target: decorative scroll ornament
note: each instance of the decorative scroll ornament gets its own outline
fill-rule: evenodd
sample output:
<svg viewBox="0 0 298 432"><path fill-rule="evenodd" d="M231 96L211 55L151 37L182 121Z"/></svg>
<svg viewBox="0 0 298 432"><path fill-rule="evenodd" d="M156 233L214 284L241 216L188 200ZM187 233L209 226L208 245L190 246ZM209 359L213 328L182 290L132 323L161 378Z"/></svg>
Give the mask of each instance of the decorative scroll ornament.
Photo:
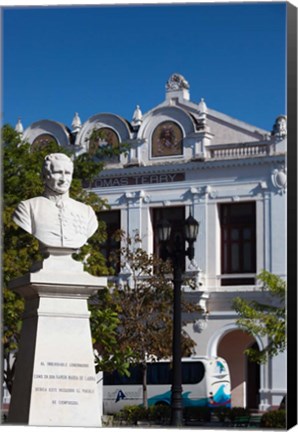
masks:
<svg viewBox="0 0 298 432"><path fill-rule="evenodd" d="M175 91L183 89L189 89L189 87L190 87L188 83L182 75L175 73L176 74L172 74L166 84L166 89L169 91Z"/></svg>
<svg viewBox="0 0 298 432"><path fill-rule="evenodd" d="M208 185L205 188L205 194L208 195L209 195L209 197L213 199L217 197L217 192L212 186Z"/></svg>
<svg viewBox="0 0 298 432"><path fill-rule="evenodd" d="M206 329L208 325L208 313L204 313L199 319L194 322L193 327L196 332L200 333Z"/></svg>
<svg viewBox="0 0 298 432"><path fill-rule="evenodd" d="M140 190L139 192L139 196L140 202L142 199L145 203L149 203L150 201L150 195L145 192L144 190Z"/></svg>
<svg viewBox="0 0 298 432"><path fill-rule="evenodd" d="M278 189L279 193L283 193L286 191L287 185L287 172L285 167L282 167L278 169L274 169L271 176L272 183L274 187Z"/></svg>

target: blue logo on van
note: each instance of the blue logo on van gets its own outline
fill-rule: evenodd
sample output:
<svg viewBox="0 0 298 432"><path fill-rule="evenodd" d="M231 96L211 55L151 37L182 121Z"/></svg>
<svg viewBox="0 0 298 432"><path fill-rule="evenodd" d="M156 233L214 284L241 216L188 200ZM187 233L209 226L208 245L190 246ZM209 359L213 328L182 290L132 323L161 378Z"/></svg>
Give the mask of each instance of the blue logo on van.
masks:
<svg viewBox="0 0 298 432"><path fill-rule="evenodd" d="M122 390L119 390L117 394L115 402L117 403L117 402L121 400L126 399L126 395L124 394Z"/></svg>
<svg viewBox="0 0 298 432"><path fill-rule="evenodd" d="M225 367L222 362L218 361L217 360L216 365L218 369L218 371L221 375L221 373L225 372Z"/></svg>

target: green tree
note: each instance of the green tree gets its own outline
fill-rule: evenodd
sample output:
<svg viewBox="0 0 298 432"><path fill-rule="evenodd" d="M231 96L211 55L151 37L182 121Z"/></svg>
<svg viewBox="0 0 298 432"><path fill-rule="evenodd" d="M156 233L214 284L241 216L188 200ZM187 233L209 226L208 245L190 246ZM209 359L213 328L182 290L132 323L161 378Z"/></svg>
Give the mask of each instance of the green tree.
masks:
<svg viewBox="0 0 298 432"><path fill-rule="evenodd" d="M60 147L54 141L31 152L29 143L22 143L19 135L9 125L5 125L2 130L3 158L3 198L2 202L3 240L3 280L2 292L3 298L3 327L2 338L3 354L5 362L4 379L9 391L11 391L14 376L15 362L13 356L17 351L20 336L21 318L24 307L23 299L6 287L9 281L29 271L33 263L42 259L37 239L20 228L12 220L12 214L20 201L42 194L44 187L40 175L44 157L51 152L61 152L71 155L66 150ZM107 204L95 194L87 190L83 187L86 183L91 184L103 167L103 162L95 162L90 155L85 154L75 159L74 170L74 176L70 190L70 194L72 198L91 205L96 212L100 212ZM106 275L110 273L104 258L100 252L99 245L106 240L105 223L99 220L99 228L87 244L83 246L75 258L84 262L86 270L95 275ZM100 336L107 346L109 340L114 348L113 355L109 358L108 367L114 362L116 366L125 370L125 352L120 351L112 342L115 337L115 326L118 317L109 309L102 311L90 306L92 312L91 321L93 330L97 326L105 326L104 334L94 333L94 343ZM102 361L102 367L106 366Z"/></svg>
<svg viewBox="0 0 298 432"><path fill-rule="evenodd" d="M141 365L143 373L143 404L147 408L147 365L146 361L150 358L156 360L171 357L172 353L173 296L172 280L170 276L172 269L169 262L165 263L154 255L146 252L141 246L141 238L136 234L133 238L122 236L122 242L123 246L118 254L122 271L122 283L116 284L112 287L110 303L117 312L121 323L117 330L118 342L122 349L128 349L132 351L130 362ZM182 350L184 356L190 356L195 343L184 330L182 336ZM183 312L196 312L202 309L198 306L183 299Z"/></svg>
<svg viewBox="0 0 298 432"><path fill-rule="evenodd" d="M268 337L268 343L263 350L259 351L252 348L245 350L250 359L259 363L267 362L268 356L274 356L286 349L286 312L285 308L286 282L281 278L265 270L258 275L258 279L263 283L262 290L269 295L263 303L256 301L248 301L242 298L238 297L234 299L233 306L236 311L239 315L237 322L239 326L253 336Z"/></svg>

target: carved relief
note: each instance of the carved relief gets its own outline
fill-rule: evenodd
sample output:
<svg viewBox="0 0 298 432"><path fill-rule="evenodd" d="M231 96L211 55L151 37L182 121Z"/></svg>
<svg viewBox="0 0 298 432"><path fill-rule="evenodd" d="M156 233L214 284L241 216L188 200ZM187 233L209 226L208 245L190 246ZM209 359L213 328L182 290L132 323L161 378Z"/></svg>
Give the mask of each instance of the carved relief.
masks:
<svg viewBox="0 0 298 432"><path fill-rule="evenodd" d="M189 85L188 83L182 75L175 73L176 74L172 74L166 84L166 89L169 91L184 89L189 89Z"/></svg>

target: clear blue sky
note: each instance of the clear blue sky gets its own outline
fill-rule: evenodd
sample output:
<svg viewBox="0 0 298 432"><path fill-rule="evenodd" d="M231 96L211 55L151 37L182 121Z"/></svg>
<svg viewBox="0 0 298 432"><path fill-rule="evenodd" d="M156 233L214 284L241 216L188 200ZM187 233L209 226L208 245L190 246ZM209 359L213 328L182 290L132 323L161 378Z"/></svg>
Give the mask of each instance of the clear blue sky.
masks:
<svg viewBox="0 0 298 432"><path fill-rule="evenodd" d="M203 96L209 107L259 127L270 130L277 115L285 113L286 66L285 59L286 37L286 3L260 3L195 4L111 6L5 7L3 11L3 60L2 75L3 97L3 122L15 126L19 115L25 128L35 121L46 118L61 122L70 127L74 113L78 112L83 123L91 116L101 112L112 112L130 120L136 105L140 105L143 113L164 100L166 81L173 72L181 73L189 82L191 100L198 103Z"/></svg>

